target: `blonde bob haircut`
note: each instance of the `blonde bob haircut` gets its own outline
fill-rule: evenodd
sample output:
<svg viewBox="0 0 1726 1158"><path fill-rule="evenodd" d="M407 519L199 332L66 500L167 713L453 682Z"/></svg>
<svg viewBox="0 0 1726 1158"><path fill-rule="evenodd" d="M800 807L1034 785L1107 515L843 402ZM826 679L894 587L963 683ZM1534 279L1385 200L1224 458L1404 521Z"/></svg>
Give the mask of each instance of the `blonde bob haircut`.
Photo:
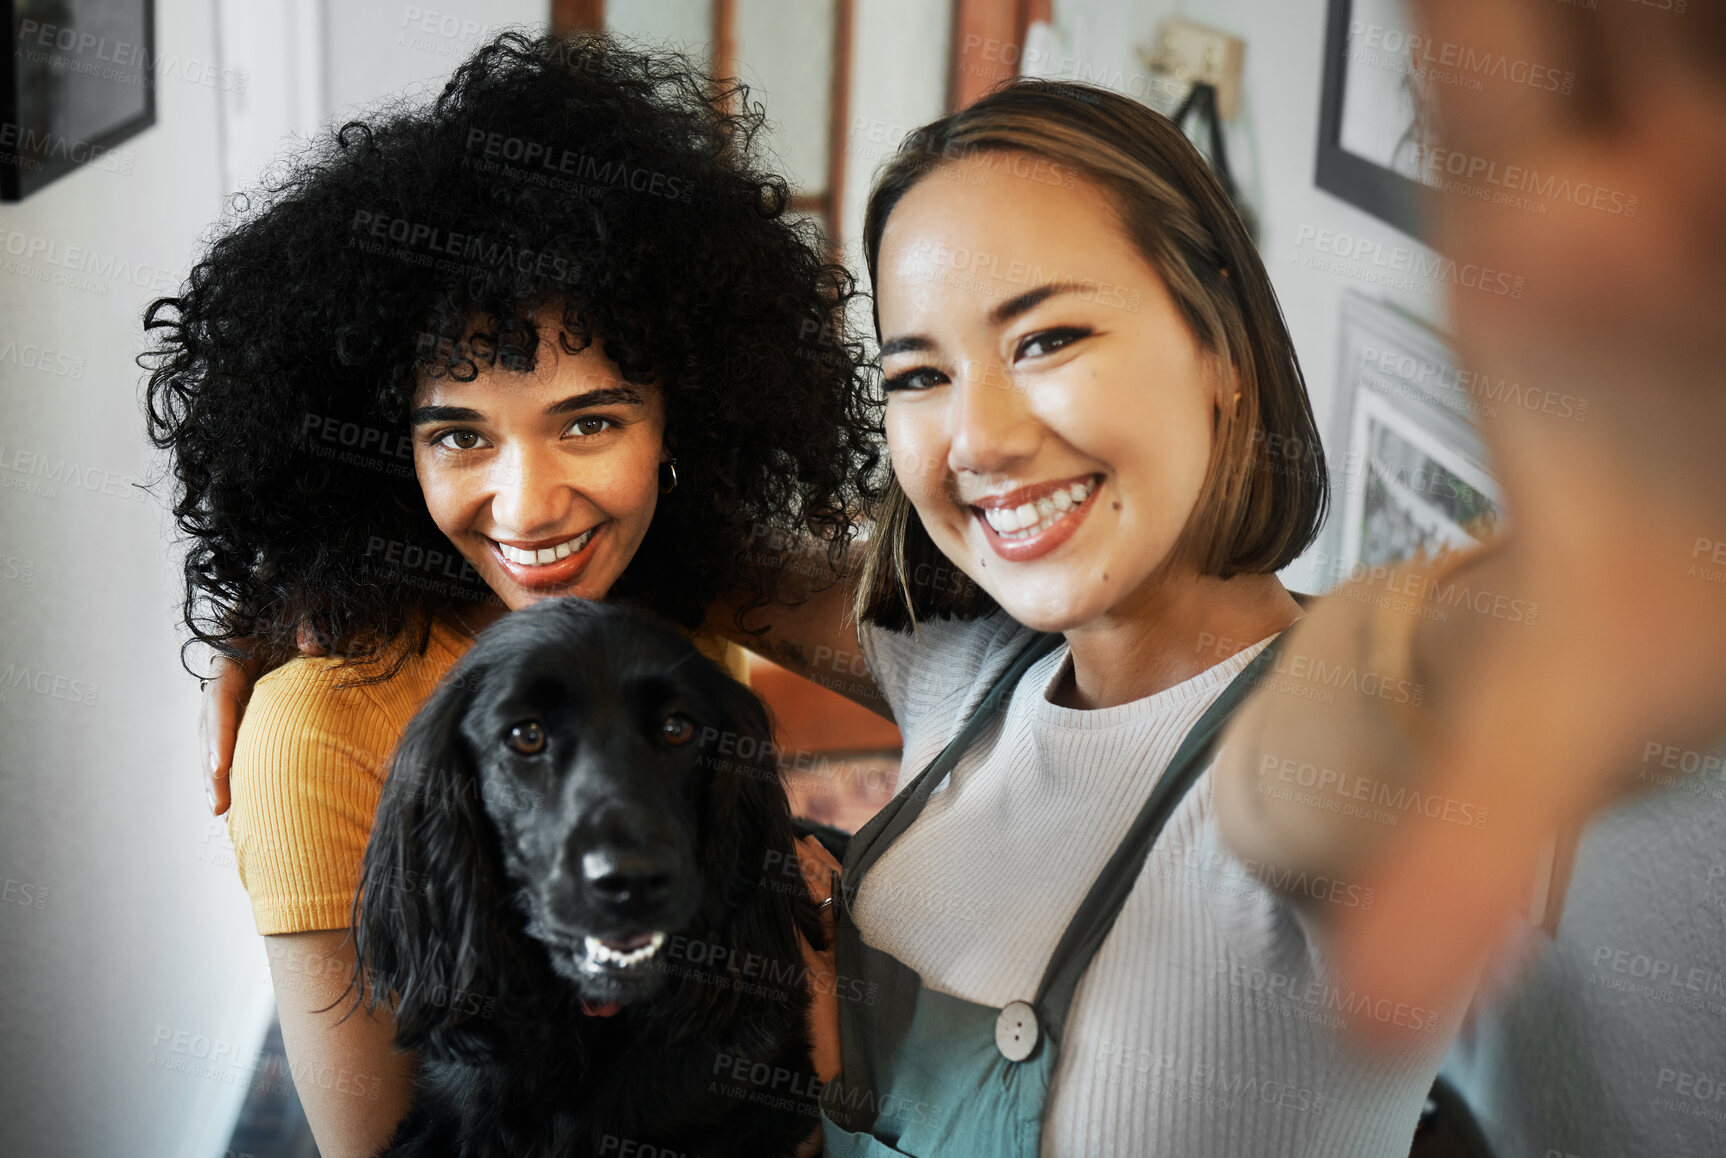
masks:
<svg viewBox="0 0 1726 1158"><path fill-rule="evenodd" d="M1284 318L1250 235L1203 158L1172 121L1124 95L1087 85L1027 79L1009 82L967 108L912 132L883 169L868 198L862 244L871 285L876 285L880 242L886 222L905 193L944 164L980 154L1022 154L1050 163L1035 170L1051 174L1064 167L1108 193L1118 209L1122 231L1162 278L1200 346L1237 379L1239 403L1221 406L1207 478L1174 552L1193 561L1203 574L1221 577L1278 571L1297 558L1315 536L1328 506L1328 482L1323 455L1303 376ZM879 505L865 554L856 609L859 620L905 631L919 618L974 618L996 609L993 599L962 575L936 548L896 479Z"/></svg>

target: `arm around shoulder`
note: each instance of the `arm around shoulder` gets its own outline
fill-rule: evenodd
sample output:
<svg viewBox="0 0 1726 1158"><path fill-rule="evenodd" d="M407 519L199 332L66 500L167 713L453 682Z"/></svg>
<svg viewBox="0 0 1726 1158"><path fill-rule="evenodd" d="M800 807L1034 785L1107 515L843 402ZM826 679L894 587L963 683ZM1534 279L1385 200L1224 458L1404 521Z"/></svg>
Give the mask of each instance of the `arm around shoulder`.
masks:
<svg viewBox="0 0 1726 1158"><path fill-rule="evenodd" d="M853 550L850 562L835 574L820 544L810 541L795 550L777 582L783 599L744 612L741 624L738 615L746 597L741 593L723 593L711 605L704 627L722 636L891 720L893 714L864 661L853 606L857 590L858 565Z"/></svg>

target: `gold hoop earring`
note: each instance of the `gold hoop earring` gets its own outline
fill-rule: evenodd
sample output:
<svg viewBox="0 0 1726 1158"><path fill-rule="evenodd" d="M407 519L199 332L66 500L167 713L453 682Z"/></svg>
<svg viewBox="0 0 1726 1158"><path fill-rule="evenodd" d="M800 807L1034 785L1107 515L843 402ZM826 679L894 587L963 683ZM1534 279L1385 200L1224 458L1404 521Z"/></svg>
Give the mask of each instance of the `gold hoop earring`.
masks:
<svg viewBox="0 0 1726 1158"><path fill-rule="evenodd" d="M678 486L678 478L676 470L677 459L674 457L660 463L658 487L659 492L663 494L672 492ZM666 476L669 471L669 483Z"/></svg>

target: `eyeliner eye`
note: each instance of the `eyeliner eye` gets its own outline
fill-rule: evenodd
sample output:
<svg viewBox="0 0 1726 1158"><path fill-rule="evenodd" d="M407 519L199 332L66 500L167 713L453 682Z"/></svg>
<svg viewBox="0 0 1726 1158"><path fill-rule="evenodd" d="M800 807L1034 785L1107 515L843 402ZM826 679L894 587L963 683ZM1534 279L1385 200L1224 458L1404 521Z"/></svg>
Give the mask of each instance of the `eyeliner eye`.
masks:
<svg viewBox="0 0 1726 1158"><path fill-rule="evenodd" d="M1026 336L1019 344L1015 352L1015 360L1025 357L1045 355L1059 350L1088 335L1090 331L1086 329L1069 327L1040 331Z"/></svg>
<svg viewBox="0 0 1726 1158"><path fill-rule="evenodd" d="M674 746L683 746L693 739L696 727L690 718L680 713L674 713L666 718L661 724L661 733L666 742Z"/></svg>
<svg viewBox="0 0 1726 1158"><path fill-rule="evenodd" d="M546 741L545 733L541 724L533 719L512 724L505 738L505 744L518 754L525 755L535 755L544 749Z"/></svg>
<svg viewBox="0 0 1726 1158"><path fill-rule="evenodd" d="M939 371L929 367L917 367L886 379L883 384L884 390L890 392L903 390L914 391L925 390L944 383L947 377Z"/></svg>

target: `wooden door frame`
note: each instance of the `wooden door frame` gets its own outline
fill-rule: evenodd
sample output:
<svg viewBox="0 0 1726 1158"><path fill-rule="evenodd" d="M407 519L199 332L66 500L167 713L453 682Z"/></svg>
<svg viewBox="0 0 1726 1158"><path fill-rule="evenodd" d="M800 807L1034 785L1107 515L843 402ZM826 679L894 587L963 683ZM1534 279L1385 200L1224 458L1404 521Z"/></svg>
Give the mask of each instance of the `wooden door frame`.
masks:
<svg viewBox="0 0 1726 1158"><path fill-rule="evenodd" d="M1031 23L1052 20L1052 0L953 0L953 30L948 92L948 111L953 112L968 106L1000 82L1017 75L1027 32Z"/></svg>
<svg viewBox="0 0 1726 1158"><path fill-rule="evenodd" d="M549 24L553 35L566 35L575 31L604 29L605 20L605 0L551 0Z"/></svg>

